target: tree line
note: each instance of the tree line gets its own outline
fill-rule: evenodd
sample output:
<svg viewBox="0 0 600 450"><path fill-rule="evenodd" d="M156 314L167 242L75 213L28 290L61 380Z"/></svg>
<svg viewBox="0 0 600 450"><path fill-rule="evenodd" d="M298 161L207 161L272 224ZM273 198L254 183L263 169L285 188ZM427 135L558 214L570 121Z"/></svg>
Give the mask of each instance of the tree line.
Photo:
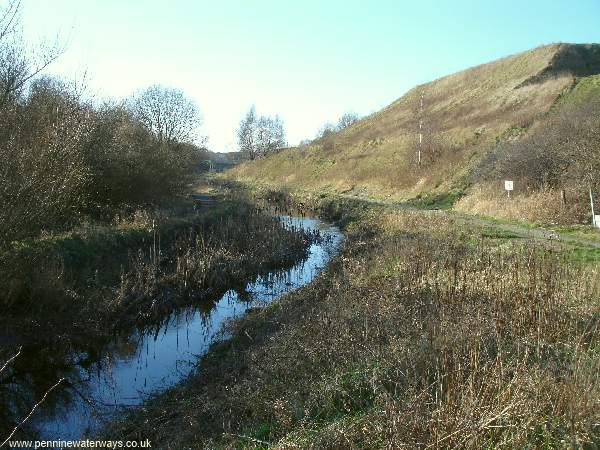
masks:
<svg viewBox="0 0 600 450"><path fill-rule="evenodd" d="M199 160L205 158L195 135L201 120L197 107L180 90L156 85L136 93L126 100L99 104L86 97L85 87L80 84L42 75L41 71L59 57L63 48L57 44L31 50L24 44L20 24L20 3L12 0L0 12L0 238L1 244L35 235L44 230L64 229L87 218L109 220L120 210L156 203L181 192L188 183Z"/></svg>
<svg viewBox="0 0 600 450"><path fill-rule="evenodd" d="M238 148L244 159L254 160L275 152L287 146L283 121L278 115L272 117L268 116L258 116L253 105L241 120L237 132L237 136ZM353 112L346 112L340 116L336 124L329 122L326 123L318 130L314 140L307 139L300 142L299 145L307 145L315 141L319 141L324 142L335 133L343 130L359 120L360 116Z"/></svg>

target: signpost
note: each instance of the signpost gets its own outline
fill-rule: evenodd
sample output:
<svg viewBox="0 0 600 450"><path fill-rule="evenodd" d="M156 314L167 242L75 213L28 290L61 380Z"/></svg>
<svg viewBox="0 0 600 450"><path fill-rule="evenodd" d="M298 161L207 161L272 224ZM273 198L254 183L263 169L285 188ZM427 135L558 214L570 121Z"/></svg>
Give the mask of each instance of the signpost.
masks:
<svg viewBox="0 0 600 450"><path fill-rule="evenodd" d="M507 192L508 198L510 198L510 192L514 190L513 180L505 180L505 189Z"/></svg>
<svg viewBox="0 0 600 450"><path fill-rule="evenodd" d="M590 188L589 192L590 200L592 215L592 224L595 228L596 224L596 217L594 207L594 202L593 193L591 187Z"/></svg>

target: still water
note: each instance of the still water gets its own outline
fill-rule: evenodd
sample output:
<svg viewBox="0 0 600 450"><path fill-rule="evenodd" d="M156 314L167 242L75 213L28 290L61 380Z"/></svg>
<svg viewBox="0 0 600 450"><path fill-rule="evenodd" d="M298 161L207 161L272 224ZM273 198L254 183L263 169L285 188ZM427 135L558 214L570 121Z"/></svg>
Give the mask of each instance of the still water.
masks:
<svg viewBox="0 0 600 450"><path fill-rule="evenodd" d="M338 229L311 218L280 216L286 226L300 227L308 231L319 231L321 238L311 245L306 258L298 262L288 270L273 272L248 284L241 298L239 293L233 290L227 292L209 307L189 307L174 312L155 329L137 332L130 336L117 338L97 356L92 358L86 353L71 355L61 374L66 380L61 392L53 393L60 398L41 406L32 420L33 427L43 440L75 440L95 433L108 421L123 413L126 408L138 405L150 396L160 392L182 380L193 371L200 357L207 352L211 344L227 337L222 330L224 323L243 314L250 308L263 306L278 297L311 282L336 252L342 240L342 235Z"/></svg>

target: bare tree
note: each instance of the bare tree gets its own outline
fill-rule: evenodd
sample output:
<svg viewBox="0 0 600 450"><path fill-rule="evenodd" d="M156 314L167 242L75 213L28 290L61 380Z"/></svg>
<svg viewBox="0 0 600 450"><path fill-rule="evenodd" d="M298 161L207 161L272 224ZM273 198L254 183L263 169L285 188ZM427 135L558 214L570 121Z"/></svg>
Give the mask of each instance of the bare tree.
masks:
<svg viewBox="0 0 600 450"><path fill-rule="evenodd" d="M356 122L360 119L359 115L353 112L346 112L338 119L337 124L330 123L332 122L327 122L321 126L317 132L315 139L319 140L327 138L333 134L337 132L341 131Z"/></svg>
<svg viewBox="0 0 600 450"><path fill-rule="evenodd" d="M19 21L20 6L21 2L20 0L13 0L7 2L5 6L0 12L0 40L7 36L16 32Z"/></svg>
<svg viewBox="0 0 600 450"><path fill-rule="evenodd" d="M257 154L260 156L264 156L286 146L285 134L284 130L283 123L280 117L276 115L275 117L261 116L258 121L256 130L257 138L256 142L257 150Z"/></svg>
<svg viewBox="0 0 600 450"><path fill-rule="evenodd" d="M257 117L255 107L252 106L241 121L237 133L239 150L248 159L253 159L264 156L286 146L285 132L282 119L277 115L273 117L265 116Z"/></svg>
<svg viewBox="0 0 600 450"><path fill-rule="evenodd" d="M336 127L333 123L327 122L321 126L317 132L316 137L316 139L321 139L326 137L336 132Z"/></svg>
<svg viewBox="0 0 600 450"><path fill-rule="evenodd" d="M353 112L346 112L339 118L338 122L337 127L336 127L338 131L340 131L348 127L359 120L360 119L359 115Z"/></svg>
<svg viewBox="0 0 600 450"><path fill-rule="evenodd" d="M255 133L257 122L255 107L252 106L241 121L237 133L239 150L245 158L252 160L256 158Z"/></svg>
<svg viewBox="0 0 600 450"><path fill-rule="evenodd" d="M165 87L160 85L153 85L135 95L131 101L131 108L134 115L159 141L170 143L176 142L185 143L190 143L195 141L201 121L200 113L193 101L186 97L182 91L178 89Z"/></svg>
<svg viewBox="0 0 600 450"><path fill-rule="evenodd" d="M25 44L20 30L21 16L21 0L9 0L3 9L0 9L0 108L5 106L16 98L24 87L62 54L66 47L59 43L58 39L52 44L44 44L35 49L28 48Z"/></svg>

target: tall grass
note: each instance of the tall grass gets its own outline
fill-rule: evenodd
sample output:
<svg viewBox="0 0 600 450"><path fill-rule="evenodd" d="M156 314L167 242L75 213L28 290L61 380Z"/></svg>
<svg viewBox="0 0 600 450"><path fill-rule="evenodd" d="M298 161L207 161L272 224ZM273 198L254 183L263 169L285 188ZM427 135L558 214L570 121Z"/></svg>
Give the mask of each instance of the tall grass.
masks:
<svg viewBox="0 0 600 450"><path fill-rule="evenodd" d="M569 189L565 192L567 203L563 203L561 193L559 189L526 190L520 189L508 198L501 182L493 184L489 183L478 186L472 189L453 206L456 210L508 219L548 224L562 224L589 223L589 194L584 190Z"/></svg>
<svg viewBox="0 0 600 450"><path fill-rule="evenodd" d="M227 201L201 214L185 210L172 212L137 213L131 221L108 227L91 226L66 233L21 242L9 251L0 254L0 286L2 290L1 303L5 311L3 322L15 325L41 327L36 317L45 316L48 322L53 317L57 323L72 322L75 329L80 322L89 328L88 317L94 317L98 330L107 326L106 332L124 324L142 323L151 317L157 319L166 312L180 305L211 297L233 285L243 284L257 274L277 267L294 263L305 251L312 237L302 231L287 229L275 218L243 202Z"/></svg>
<svg viewBox="0 0 600 450"><path fill-rule="evenodd" d="M131 437L146 436L166 448L201 446L209 448L474 448L571 447L599 445L600 397L598 338L598 267L572 263L563 256L529 244L521 245L502 239L487 239L477 232L458 229L451 220L429 213L361 209L347 228L349 236L345 251L316 282L286 297L279 304L233 324L234 339L215 348L203 362L195 379L148 404L147 408L111 431ZM169 410L168 418L159 412Z"/></svg>
<svg viewBox="0 0 600 450"><path fill-rule="evenodd" d="M161 217L165 212L138 214L135 222L101 230L81 230L43 242L33 241L1 261L0 282L4 312L0 320L0 367L23 345L23 354L0 374L0 436L6 436L14 428L16 419L24 416L52 383L68 374L76 379L79 368L73 361L81 358L90 364L98 360L109 342L114 344L115 334L127 336L133 329L153 326L165 320L173 310L181 306L195 305L201 312L210 310L226 290L234 289L243 294L248 282L275 269L291 266L303 256L315 236L283 224L277 218L241 201L224 201L206 212L169 218ZM59 409L64 395L52 396L46 404L56 401ZM31 430L25 430L19 436L26 439Z"/></svg>
<svg viewBox="0 0 600 450"><path fill-rule="evenodd" d="M124 315L128 318L136 317L144 323L148 318L159 319L176 306L187 303L199 298L212 298L233 287L242 288L258 274L264 274L274 269L291 265L303 255L314 236L301 230L285 228L278 218L264 213L248 205L236 203L234 209L212 221L205 222L180 234L169 247L163 248L156 234L147 249L141 249L131 258L128 272L122 274L113 305L118 309L124 308L129 312Z"/></svg>

